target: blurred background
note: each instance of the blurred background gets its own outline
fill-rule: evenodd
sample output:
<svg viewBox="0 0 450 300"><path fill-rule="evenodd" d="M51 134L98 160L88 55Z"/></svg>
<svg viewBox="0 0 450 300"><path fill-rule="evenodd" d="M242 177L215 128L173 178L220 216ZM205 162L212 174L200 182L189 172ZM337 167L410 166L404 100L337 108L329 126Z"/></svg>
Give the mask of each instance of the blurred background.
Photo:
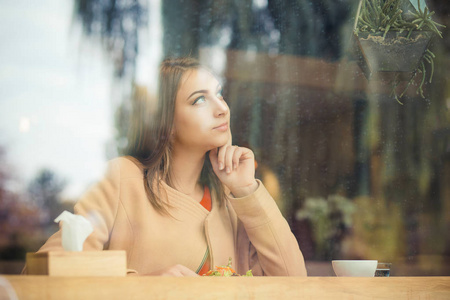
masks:
<svg viewBox="0 0 450 300"><path fill-rule="evenodd" d="M433 20L441 24L442 38L435 34L429 45L435 61L409 76L418 75L410 82L396 78L369 76L358 39L353 35L359 0L183 0L44 0L38 1L0 0L0 274L18 274L23 266L26 252L36 251L58 227L52 220L64 210L73 211L73 205L87 188L101 178L106 161L119 155L126 144L130 118L156 95L158 64L164 57L192 55L210 67L223 82L225 98L231 107L233 143L251 147L258 161L257 175L269 189L289 223L305 257L309 275L333 276L330 261L334 259L372 259L393 263L391 275L450 275L450 80L450 2L436 0L418 1L434 12ZM416 90L420 85L424 96Z"/></svg>

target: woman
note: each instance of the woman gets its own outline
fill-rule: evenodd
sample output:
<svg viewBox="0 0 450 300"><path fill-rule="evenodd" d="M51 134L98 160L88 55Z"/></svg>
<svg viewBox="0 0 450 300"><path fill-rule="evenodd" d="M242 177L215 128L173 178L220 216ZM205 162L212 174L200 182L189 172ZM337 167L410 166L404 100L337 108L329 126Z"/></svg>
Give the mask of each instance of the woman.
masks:
<svg viewBox="0 0 450 300"><path fill-rule="evenodd" d="M255 179L254 155L250 149L231 145L230 120L230 111L222 96L221 85L215 77L195 60L190 58L163 60L160 70L159 103L155 121L151 127L143 121L137 120L128 156L118 158L111 161L105 178L89 191L75 206L75 213L86 216L94 225L94 231L86 240L83 250L127 250L128 274L186 276L195 276L203 274L214 266L227 264L230 257L237 272L241 275L251 268L254 275L306 275L304 261L296 240L273 200L260 181ZM53 235L39 251L45 251L61 249L61 231Z"/></svg>

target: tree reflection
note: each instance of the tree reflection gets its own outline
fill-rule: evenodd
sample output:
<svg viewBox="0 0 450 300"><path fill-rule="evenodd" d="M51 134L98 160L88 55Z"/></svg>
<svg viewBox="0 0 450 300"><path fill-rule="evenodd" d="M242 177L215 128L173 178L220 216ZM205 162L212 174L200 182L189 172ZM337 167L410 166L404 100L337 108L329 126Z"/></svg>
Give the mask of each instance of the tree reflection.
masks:
<svg viewBox="0 0 450 300"><path fill-rule="evenodd" d="M36 243L41 243L43 238L40 224L39 215L35 213L39 209L26 201L26 196L21 192L14 188L16 181L14 177L14 168L8 162L5 148L0 146L0 241L0 260L23 260L25 256L25 252L36 247ZM3 273L8 270L2 270Z"/></svg>
<svg viewBox="0 0 450 300"><path fill-rule="evenodd" d="M105 49L111 56L114 66L115 76L120 77L134 75L136 59L139 45L138 32L141 27L147 25L147 1L131 0L75 0L75 18L80 20L83 27L84 32L87 36L99 38Z"/></svg>
<svg viewBox="0 0 450 300"><path fill-rule="evenodd" d="M66 185L66 182L58 177L55 172L49 169L44 169L39 171L35 178L30 183L28 189L28 193L32 203L40 209L40 214L41 226L43 226L47 234L50 235L56 231L59 226L52 221L63 211L63 208L61 194Z"/></svg>

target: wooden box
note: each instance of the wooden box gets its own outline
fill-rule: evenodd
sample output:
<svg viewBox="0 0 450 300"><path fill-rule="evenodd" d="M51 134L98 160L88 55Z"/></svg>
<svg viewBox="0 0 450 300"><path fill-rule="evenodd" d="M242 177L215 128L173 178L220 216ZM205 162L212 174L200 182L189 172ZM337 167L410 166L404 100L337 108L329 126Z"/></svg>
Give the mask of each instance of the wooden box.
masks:
<svg viewBox="0 0 450 300"><path fill-rule="evenodd" d="M126 251L110 251L84 251L80 252L62 251L52 251L40 253L27 253L26 258L27 274L32 275L66 276L64 277L75 276L126 276L127 272L126 259Z"/></svg>

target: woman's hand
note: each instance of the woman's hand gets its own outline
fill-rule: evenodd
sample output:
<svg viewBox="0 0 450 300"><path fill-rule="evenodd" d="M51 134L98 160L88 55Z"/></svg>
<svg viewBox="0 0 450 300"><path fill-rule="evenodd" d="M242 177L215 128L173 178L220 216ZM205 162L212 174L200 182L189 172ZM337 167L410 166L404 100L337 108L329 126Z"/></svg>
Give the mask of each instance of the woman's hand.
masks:
<svg viewBox="0 0 450 300"><path fill-rule="evenodd" d="M163 276L180 277L190 276L189 277L195 276L199 276L198 274L186 267L182 265L178 264L168 268L153 272L153 273L148 274L146 275L153 276Z"/></svg>
<svg viewBox="0 0 450 300"><path fill-rule="evenodd" d="M212 166L215 173L221 182L229 188L234 197L240 198L248 195L252 193L257 189L258 185L255 179L255 167L254 154L250 149L227 144L221 147L211 150L209 155Z"/></svg>

